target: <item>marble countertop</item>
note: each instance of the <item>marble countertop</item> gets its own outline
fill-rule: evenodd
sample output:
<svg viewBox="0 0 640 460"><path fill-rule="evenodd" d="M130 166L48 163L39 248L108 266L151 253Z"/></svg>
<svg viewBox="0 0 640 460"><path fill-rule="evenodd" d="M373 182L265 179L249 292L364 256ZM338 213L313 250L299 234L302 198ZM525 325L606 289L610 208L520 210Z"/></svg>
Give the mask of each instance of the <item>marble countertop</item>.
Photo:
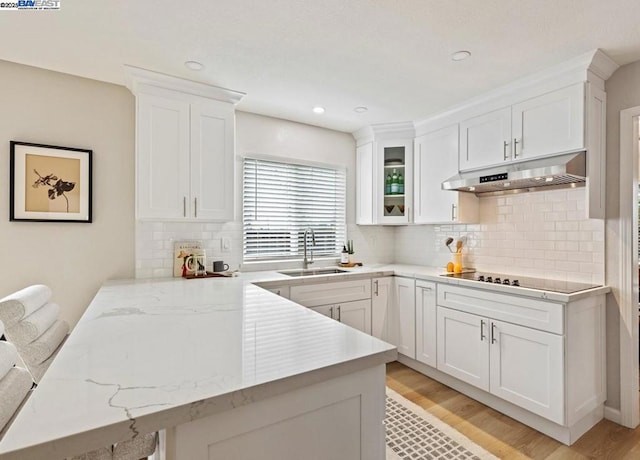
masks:
<svg viewBox="0 0 640 460"><path fill-rule="evenodd" d="M568 294L551 291L499 285L442 276L445 272L444 268L415 265L393 264L373 264L365 267L343 268L348 273L340 274L321 275L301 277L291 277L275 271L242 273L242 276L264 287L273 287L283 285L291 286L305 284L311 284L329 280L336 281L343 279L354 279L354 277L376 277L392 275L468 287L513 295L566 303L595 295L605 294L610 291L610 287L604 286Z"/></svg>
<svg viewBox="0 0 640 460"><path fill-rule="evenodd" d="M397 355L395 347L289 301L252 284L252 279L261 275L233 278L137 280L108 282L99 291L38 386L21 410L0 443L0 459L57 459L102 447L116 441L132 438L135 433L146 433L183 423L334 377L395 360Z"/></svg>
<svg viewBox="0 0 640 460"><path fill-rule="evenodd" d="M395 347L307 309L257 286L297 285L357 278L394 275L562 302L610 292L606 286L572 294L563 294L442 277L443 268L394 264L352 268L341 274L292 277L273 271L247 272L233 278L135 280L109 281L101 288L37 388L21 410L0 445L0 459L48 459L69 456L132 437L136 433L145 433L186 422L353 371L394 360L397 355Z"/></svg>

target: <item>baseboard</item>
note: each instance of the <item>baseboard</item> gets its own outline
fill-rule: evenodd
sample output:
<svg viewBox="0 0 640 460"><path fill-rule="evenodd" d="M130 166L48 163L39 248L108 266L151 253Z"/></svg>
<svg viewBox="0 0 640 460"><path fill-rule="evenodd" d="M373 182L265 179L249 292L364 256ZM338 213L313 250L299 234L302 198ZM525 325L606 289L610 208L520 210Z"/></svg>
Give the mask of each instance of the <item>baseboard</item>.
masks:
<svg viewBox="0 0 640 460"><path fill-rule="evenodd" d="M502 399L431 367L399 353L397 361L461 393L494 409L566 445L570 445L603 418L603 408L601 404L570 427L560 425Z"/></svg>
<svg viewBox="0 0 640 460"><path fill-rule="evenodd" d="M621 421L622 417L621 416L621 411L618 409L613 408L605 405L604 410L604 418L618 424L622 424Z"/></svg>

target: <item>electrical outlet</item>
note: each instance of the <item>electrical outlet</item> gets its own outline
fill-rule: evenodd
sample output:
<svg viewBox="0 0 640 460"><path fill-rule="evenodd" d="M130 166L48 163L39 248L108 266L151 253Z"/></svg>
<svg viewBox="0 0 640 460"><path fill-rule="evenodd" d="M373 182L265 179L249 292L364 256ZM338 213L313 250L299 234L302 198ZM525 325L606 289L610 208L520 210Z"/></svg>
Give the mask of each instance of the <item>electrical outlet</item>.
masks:
<svg viewBox="0 0 640 460"><path fill-rule="evenodd" d="M223 253L226 252L231 252L231 242L230 238L226 237L227 238L222 238L221 243L221 250Z"/></svg>

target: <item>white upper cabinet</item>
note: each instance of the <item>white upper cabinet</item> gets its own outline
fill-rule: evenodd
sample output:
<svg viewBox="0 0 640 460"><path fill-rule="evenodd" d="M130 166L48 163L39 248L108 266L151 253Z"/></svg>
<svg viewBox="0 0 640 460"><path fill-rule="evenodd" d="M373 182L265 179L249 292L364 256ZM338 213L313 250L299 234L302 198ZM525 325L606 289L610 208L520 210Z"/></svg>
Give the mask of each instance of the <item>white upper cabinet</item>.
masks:
<svg viewBox="0 0 640 460"><path fill-rule="evenodd" d="M460 123L460 171L470 170L499 164L585 149L584 125L585 121L584 83L577 84L534 97L508 107L468 119Z"/></svg>
<svg viewBox="0 0 640 460"><path fill-rule="evenodd" d="M460 123L460 159L459 170L473 169L502 163L511 159L510 141L511 135L511 108L504 108L466 120Z"/></svg>
<svg viewBox="0 0 640 460"><path fill-rule="evenodd" d="M188 221L231 221L234 216L235 175L234 171L235 119L234 106L244 94L200 83L188 81L128 66L129 87L136 97L136 217L141 220Z"/></svg>
<svg viewBox="0 0 640 460"><path fill-rule="evenodd" d="M234 107L230 104L212 100L203 100L191 105L191 170L190 174L191 184L191 194L193 207L191 214L194 218L217 221L226 221L233 220L234 208L234 127Z"/></svg>
<svg viewBox="0 0 640 460"><path fill-rule="evenodd" d="M420 136L415 139L414 148L414 223L420 224L441 223L470 223L477 222L479 209L477 197L473 194L442 190L441 183L458 172L459 134L458 124Z"/></svg>
<svg viewBox="0 0 640 460"><path fill-rule="evenodd" d="M377 142L376 165L374 165L374 191L375 195L374 202L376 206L375 212L377 224L408 224L411 220L411 208L413 204L413 139L387 140Z"/></svg>
<svg viewBox="0 0 640 460"><path fill-rule="evenodd" d="M512 156L514 160L525 159L557 153L574 151L586 148L584 132L585 123L584 84L580 83L527 100L512 107Z"/></svg>
<svg viewBox="0 0 640 460"><path fill-rule="evenodd" d="M354 135L358 141L356 152L356 223L360 225L405 225L412 222L413 210L413 149L415 133L412 123L392 123L366 127Z"/></svg>
<svg viewBox="0 0 640 460"><path fill-rule="evenodd" d="M190 107L188 102L147 94L140 94L137 98L137 120L136 133L137 155L136 167L137 183L137 217L153 219L180 219L185 217L187 204L186 198L190 193L189 169L190 143L189 133Z"/></svg>
<svg viewBox="0 0 640 460"><path fill-rule="evenodd" d="M373 190L374 166L374 162L373 141L360 146L356 150L356 223L360 225L370 225L375 223L374 218Z"/></svg>

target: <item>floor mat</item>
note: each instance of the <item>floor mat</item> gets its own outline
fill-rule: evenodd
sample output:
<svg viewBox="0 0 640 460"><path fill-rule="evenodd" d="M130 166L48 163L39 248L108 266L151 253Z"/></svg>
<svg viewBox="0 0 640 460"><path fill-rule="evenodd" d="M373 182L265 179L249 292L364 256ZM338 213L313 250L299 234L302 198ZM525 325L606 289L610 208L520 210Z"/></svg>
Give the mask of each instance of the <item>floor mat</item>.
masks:
<svg viewBox="0 0 640 460"><path fill-rule="evenodd" d="M458 459L465 459L480 460L497 458L473 442L453 428L435 417L389 388L387 389L385 426L386 430L387 460Z"/></svg>

